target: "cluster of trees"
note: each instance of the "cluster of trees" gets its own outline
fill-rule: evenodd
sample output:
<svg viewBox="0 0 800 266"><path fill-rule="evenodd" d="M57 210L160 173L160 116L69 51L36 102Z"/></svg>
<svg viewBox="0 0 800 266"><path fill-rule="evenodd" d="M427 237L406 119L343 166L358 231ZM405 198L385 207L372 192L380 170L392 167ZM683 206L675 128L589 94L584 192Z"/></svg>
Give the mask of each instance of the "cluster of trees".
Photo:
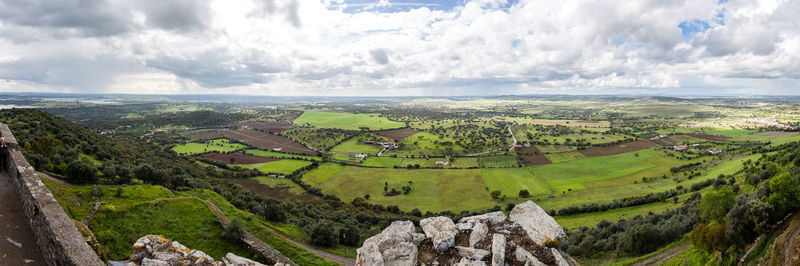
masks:
<svg viewBox="0 0 800 266"><path fill-rule="evenodd" d="M663 201L676 196L682 191L678 190L669 190L659 193L650 193L644 196L639 196L624 198L621 200L615 200L609 203L601 204L594 203L590 204L584 204L580 206L571 206L557 210L549 210L550 215L558 215L562 216L610 210L611 209L622 208L647 204L655 202Z"/></svg>
<svg viewBox="0 0 800 266"><path fill-rule="evenodd" d="M728 260L736 258L744 252L744 247L754 241L758 236L769 232L771 225L775 224L792 212L800 208L800 143L792 143L783 145L778 152L771 154L763 154L756 162L744 161L744 181L754 186L755 190L749 193L740 193L738 186L718 186L715 190L708 192L699 205L701 212L702 223L689 234L693 244L704 249L709 252L718 251Z"/></svg>

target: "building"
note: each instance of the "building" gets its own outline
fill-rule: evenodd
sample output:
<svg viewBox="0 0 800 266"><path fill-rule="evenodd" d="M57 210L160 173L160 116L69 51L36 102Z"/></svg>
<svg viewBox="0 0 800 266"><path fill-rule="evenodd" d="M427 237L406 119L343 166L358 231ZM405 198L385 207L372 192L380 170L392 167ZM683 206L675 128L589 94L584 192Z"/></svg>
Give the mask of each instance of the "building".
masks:
<svg viewBox="0 0 800 266"><path fill-rule="evenodd" d="M443 161L436 161L435 163L438 167L438 165L442 166L446 166L449 165L449 162Z"/></svg>
<svg viewBox="0 0 800 266"><path fill-rule="evenodd" d="M677 151L683 151L688 149L688 145L677 145L679 146L674 146L673 149Z"/></svg>
<svg viewBox="0 0 800 266"><path fill-rule="evenodd" d="M272 151L274 151L279 152L283 149L279 147L277 148L273 148Z"/></svg>
<svg viewBox="0 0 800 266"><path fill-rule="evenodd" d="M367 154L361 153L354 154L352 153L348 155L350 156L348 157L353 158L366 158L367 156Z"/></svg>
<svg viewBox="0 0 800 266"><path fill-rule="evenodd" d="M717 148L710 150L709 153L712 154L718 154L723 152L723 150L718 148Z"/></svg>

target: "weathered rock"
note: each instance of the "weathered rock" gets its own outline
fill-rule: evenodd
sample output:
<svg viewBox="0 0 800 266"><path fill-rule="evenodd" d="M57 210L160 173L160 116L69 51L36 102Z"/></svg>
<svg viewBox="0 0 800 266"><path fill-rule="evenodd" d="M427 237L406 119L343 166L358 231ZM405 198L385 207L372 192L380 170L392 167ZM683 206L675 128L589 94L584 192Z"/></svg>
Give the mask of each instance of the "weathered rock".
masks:
<svg viewBox="0 0 800 266"><path fill-rule="evenodd" d="M473 260L481 260L490 254L490 251L485 250L481 249L470 248L466 247L456 246L455 248L457 249L458 253L461 257L467 258Z"/></svg>
<svg viewBox="0 0 800 266"><path fill-rule="evenodd" d="M493 234L492 243L492 266L502 266L505 264L504 259L505 261L505 256L506 240L505 235L501 234Z"/></svg>
<svg viewBox="0 0 800 266"><path fill-rule="evenodd" d="M227 253L223 260L226 266L265 266L265 265L236 255L231 253Z"/></svg>
<svg viewBox="0 0 800 266"><path fill-rule="evenodd" d="M364 241L363 246L357 249L356 265L384 265L383 257L378 247L377 242L377 235Z"/></svg>
<svg viewBox="0 0 800 266"><path fill-rule="evenodd" d="M133 246L134 252L130 257L129 264L135 266L143 266L150 265L154 266L171 265L200 266L228 266L232 265L239 266L263 266L263 264L229 253L220 261L214 261L214 259L202 251L196 250L191 250L178 242L167 239L162 236L148 235L137 240Z"/></svg>
<svg viewBox="0 0 800 266"><path fill-rule="evenodd" d="M460 266L483 266L487 265L482 261L478 261L472 260L465 258L463 258L455 265Z"/></svg>
<svg viewBox="0 0 800 266"><path fill-rule="evenodd" d="M539 266L544 266L545 264L540 261L534 256L529 252L523 248L515 245L515 249L514 256L518 261L526 265Z"/></svg>
<svg viewBox="0 0 800 266"><path fill-rule="evenodd" d="M417 246L410 242L401 242L382 251L384 264L388 265L407 266L413 266L417 264L417 256L418 250Z"/></svg>
<svg viewBox="0 0 800 266"><path fill-rule="evenodd" d="M488 213L480 215L465 217L459 220L459 224L464 223L473 223L477 221L487 223L492 225L504 222L507 218L505 214L501 210L496 212Z"/></svg>
<svg viewBox="0 0 800 266"><path fill-rule="evenodd" d="M566 235L563 229L555 220L536 204L532 201L528 201L526 202L515 206L510 213L510 220L520 225L527 233L531 239L537 243L542 244L546 239L557 240L565 239Z"/></svg>
<svg viewBox="0 0 800 266"><path fill-rule="evenodd" d="M441 253L454 246L455 241L455 237L458 231L455 225L451 219L446 217L430 217L432 218L427 218L420 221L420 225L425 233L427 237L431 238L433 243L434 249L436 252Z"/></svg>
<svg viewBox="0 0 800 266"><path fill-rule="evenodd" d="M417 245L424 239L424 235L416 233L413 223L409 221L395 221L381 233L365 240L363 246L357 250L356 265L416 265L417 259Z"/></svg>
<svg viewBox="0 0 800 266"><path fill-rule="evenodd" d="M169 262L168 264L166 261L155 259L144 258L142 261L141 266L169 266Z"/></svg>
<svg viewBox="0 0 800 266"><path fill-rule="evenodd" d="M551 252L553 255L555 259L556 264L559 266L570 266L570 265L567 261L562 255L560 251L554 248L551 248Z"/></svg>
<svg viewBox="0 0 800 266"><path fill-rule="evenodd" d="M483 222L476 222L475 226L472 227L472 231L470 235L469 242L470 247L474 247L476 243L477 243L484 240L488 231L488 226Z"/></svg>

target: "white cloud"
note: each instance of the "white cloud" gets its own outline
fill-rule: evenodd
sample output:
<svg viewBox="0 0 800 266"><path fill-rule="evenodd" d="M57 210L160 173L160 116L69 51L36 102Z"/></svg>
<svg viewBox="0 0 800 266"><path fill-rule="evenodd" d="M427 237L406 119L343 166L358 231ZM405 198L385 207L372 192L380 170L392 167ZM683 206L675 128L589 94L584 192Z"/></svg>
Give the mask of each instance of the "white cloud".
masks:
<svg viewBox="0 0 800 266"><path fill-rule="evenodd" d="M633 1L564 1L522 0L509 5L507 0L473 0L447 11L417 7L401 12L343 12L346 1L250 0L181 1L134 1L82 10L78 0L59 5L62 16L34 23L24 15L47 14L51 7L46 0L30 6L10 0L0 0L5 16L0 16L0 72L1 90L15 90L11 84L59 90L100 92L233 93L291 95L364 95L540 93L549 89L556 93L646 92L671 94L692 93L701 87L721 94L748 91L737 84L745 82L753 93L797 94L800 76L800 25L795 15L800 13L800 1L731 1L721 4L716 0L684 1L643 0ZM99 11L94 21L76 20L70 14ZM683 22L693 27L688 33L677 27ZM394 4L389 1L375 1L375 6ZM17 3L24 8L10 8Z"/></svg>

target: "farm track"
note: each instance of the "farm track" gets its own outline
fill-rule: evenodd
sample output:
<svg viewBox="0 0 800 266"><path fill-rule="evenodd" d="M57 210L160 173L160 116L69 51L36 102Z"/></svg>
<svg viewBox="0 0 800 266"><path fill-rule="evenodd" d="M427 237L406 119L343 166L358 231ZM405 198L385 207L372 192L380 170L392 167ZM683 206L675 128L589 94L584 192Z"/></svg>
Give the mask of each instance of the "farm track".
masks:
<svg viewBox="0 0 800 266"><path fill-rule="evenodd" d="M655 265L659 265L664 263L675 257L691 247L691 241L685 240L684 242L648 258L630 265L634 266Z"/></svg>
<svg viewBox="0 0 800 266"><path fill-rule="evenodd" d="M347 266L355 265L355 259L345 257L317 249L310 246L304 243L299 242L276 230L270 227L264 226L264 227L280 238L304 249L326 259L327 260ZM230 219L213 203L207 200L203 200L208 206L211 211L225 224L230 223Z"/></svg>

